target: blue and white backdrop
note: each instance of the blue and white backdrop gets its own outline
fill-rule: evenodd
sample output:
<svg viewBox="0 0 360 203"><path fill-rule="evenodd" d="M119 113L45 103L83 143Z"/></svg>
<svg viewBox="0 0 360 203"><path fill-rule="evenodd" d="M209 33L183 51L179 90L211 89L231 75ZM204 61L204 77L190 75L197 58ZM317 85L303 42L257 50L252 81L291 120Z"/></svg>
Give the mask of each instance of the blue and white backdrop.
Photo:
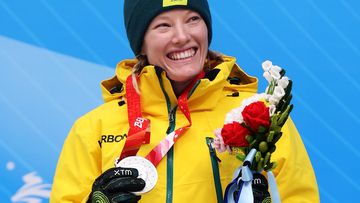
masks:
<svg viewBox="0 0 360 203"><path fill-rule="evenodd" d="M132 56L124 31L122 13L123 0L109 0L105 1L87 0L72 1L68 0L0 0L0 175L0 202L47 202L57 161L64 140L75 119L102 103L99 85L100 81L111 76L118 61ZM287 69L287 73L294 81L294 109L292 116L300 132L313 164L317 176L322 202L355 202L360 191L360 179L358 173L360 166L360 132L360 112L358 105L360 90L359 62L360 56L360 0L308 0L296 1L274 0L209 0L213 16L214 36L211 48L237 57L239 64L252 75L262 77L261 64L266 58ZM265 88L265 82L261 79L260 87Z"/></svg>

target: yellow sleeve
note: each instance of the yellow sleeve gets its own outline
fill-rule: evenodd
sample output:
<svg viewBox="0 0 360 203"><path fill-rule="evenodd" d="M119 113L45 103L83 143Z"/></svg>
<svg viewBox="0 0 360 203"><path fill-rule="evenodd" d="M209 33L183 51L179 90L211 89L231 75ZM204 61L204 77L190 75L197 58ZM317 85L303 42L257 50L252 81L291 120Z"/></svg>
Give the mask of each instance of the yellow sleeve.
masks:
<svg viewBox="0 0 360 203"><path fill-rule="evenodd" d="M91 191L92 184L101 172L101 152L96 140L96 135L93 129L96 125L82 116L74 125L64 143L62 151L59 158L53 183L50 199L50 203L80 202L86 202Z"/></svg>
<svg viewBox="0 0 360 203"><path fill-rule="evenodd" d="M292 203L296 202L307 203L315 203L320 202L316 179L310 160L300 136L291 118L290 117L283 127L283 135L276 145L277 149L274 153L272 158L277 161L278 165L274 171L273 170L275 176L282 202L283 203Z"/></svg>

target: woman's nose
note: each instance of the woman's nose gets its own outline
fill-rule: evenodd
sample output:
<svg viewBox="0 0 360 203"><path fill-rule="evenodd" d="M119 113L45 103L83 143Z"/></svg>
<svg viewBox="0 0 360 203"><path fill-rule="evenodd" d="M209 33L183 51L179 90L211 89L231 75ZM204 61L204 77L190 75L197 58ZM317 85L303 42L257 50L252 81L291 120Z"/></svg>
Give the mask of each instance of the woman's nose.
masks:
<svg viewBox="0 0 360 203"><path fill-rule="evenodd" d="M173 36L172 41L174 44L183 44L188 42L190 38L190 36L188 30L184 27L186 26L180 25L179 25L175 26L175 27Z"/></svg>

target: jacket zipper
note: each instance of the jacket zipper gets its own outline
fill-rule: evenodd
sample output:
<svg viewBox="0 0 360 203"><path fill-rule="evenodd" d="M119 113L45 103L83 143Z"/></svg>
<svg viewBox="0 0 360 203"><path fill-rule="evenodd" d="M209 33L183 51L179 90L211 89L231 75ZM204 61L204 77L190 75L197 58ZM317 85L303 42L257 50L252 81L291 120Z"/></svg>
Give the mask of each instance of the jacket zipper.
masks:
<svg viewBox="0 0 360 203"><path fill-rule="evenodd" d="M174 151L174 144L171 149L168 151L167 156L167 182L166 203L172 203L173 197L173 175L174 171L173 171ZM169 127L167 131L167 133L171 133L175 128L176 113L177 105L171 110L170 100L164 90L163 89L166 98L168 110L169 120ZM188 96L190 96L194 91L200 82L198 81L190 91Z"/></svg>
<svg viewBox="0 0 360 203"><path fill-rule="evenodd" d="M169 150L166 155L167 157L167 166L166 191L166 203L172 203L173 197L173 160L174 152L173 150L174 146L172 146ZM158 77L160 85L166 100L168 114L169 124L168 128L166 132L168 134L172 132L175 128L175 127L176 105L172 110L170 100L163 86L163 83L161 75L162 70L160 68L156 68L156 73Z"/></svg>
<svg viewBox="0 0 360 203"><path fill-rule="evenodd" d="M221 183L220 178L218 162L222 161L217 157L216 152L212 145L214 139L210 137L206 137L206 142L209 149L210 157L212 166L214 182L215 184L215 189L218 203L223 203L223 196Z"/></svg>
<svg viewBox="0 0 360 203"><path fill-rule="evenodd" d="M166 203L172 203L173 197L173 170L174 150L174 144L167 153L167 178L166 183L167 181L166 192ZM176 114L177 104L172 110L171 107L170 100L163 86L163 82L161 77L161 73L160 69L157 69L157 73L161 88L164 94L166 100L168 113L169 121L169 126L166 133L168 134L175 130L175 124ZM196 88L200 82L199 80L190 91L188 96L190 96Z"/></svg>
<svg viewBox="0 0 360 203"><path fill-rule="evenodd" d="M173 148L174 150L174 144L167 153L167 174L166 199L166 203L172 203L173 197L173 159L174 153ZM171 111L168 102L168 108L169 122L169 126L167 130L167 134L171 133L175 128L175 121L176 111L177 107L174 107Z"/></svg>

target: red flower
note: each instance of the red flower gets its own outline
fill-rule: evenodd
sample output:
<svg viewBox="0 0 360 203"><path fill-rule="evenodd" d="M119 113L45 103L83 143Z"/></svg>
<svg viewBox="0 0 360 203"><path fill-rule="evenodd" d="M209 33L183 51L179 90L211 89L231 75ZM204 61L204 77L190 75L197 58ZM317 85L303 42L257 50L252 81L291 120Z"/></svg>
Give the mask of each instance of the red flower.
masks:
<svg viewBox="0 0 360 203"><path fill-rule="evenodd" d="M259 128L259 126L262 126L267 129L270 125L270 118L269 107L266 107L264 103L260 101L256 102L254 102L245 107L243 111L242 112L243 119L246 125L250 127L254 132L258 132Z"/></svg>
<svg viewBox="0 0 360 203"><path fill-rule="evenodd" d="M222 129L221 131L221 135L225 144L226 145L230 146L243 147L250 145L249 144L245 138L246 136L250 134L249 130L241 125L241 124L237 122L232 122L234 123L225 124Z"/></svg>

